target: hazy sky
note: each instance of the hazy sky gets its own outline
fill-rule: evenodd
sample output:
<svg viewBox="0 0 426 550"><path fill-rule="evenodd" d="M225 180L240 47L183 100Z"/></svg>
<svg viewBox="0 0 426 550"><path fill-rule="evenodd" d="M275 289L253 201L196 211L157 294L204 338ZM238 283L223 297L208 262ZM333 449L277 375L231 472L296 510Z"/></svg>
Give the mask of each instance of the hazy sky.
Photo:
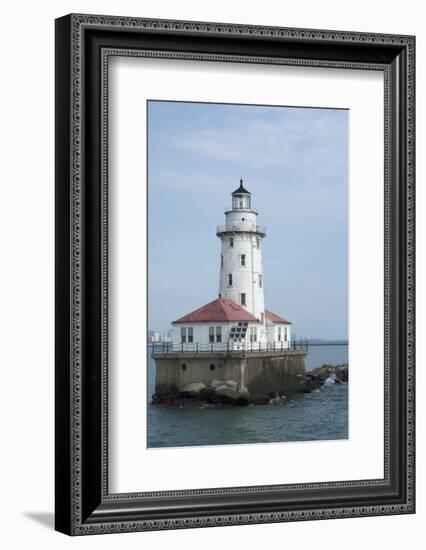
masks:
<svg viewBox="0 0 426 550"><path fill-rule="evenodd" d="M348 338L348 111L341 110L186 103L149 101L148 107L149 277L149 327L165 333L172 321L218 297L220 242L215 233L216 226L224 223L224 210L231 205L231 194L239 185L240 176L252 196L252 205L258 212L258 224L266 226L267 236L262 242L265 307L293 322L293 333L300 337Z"/></svg>

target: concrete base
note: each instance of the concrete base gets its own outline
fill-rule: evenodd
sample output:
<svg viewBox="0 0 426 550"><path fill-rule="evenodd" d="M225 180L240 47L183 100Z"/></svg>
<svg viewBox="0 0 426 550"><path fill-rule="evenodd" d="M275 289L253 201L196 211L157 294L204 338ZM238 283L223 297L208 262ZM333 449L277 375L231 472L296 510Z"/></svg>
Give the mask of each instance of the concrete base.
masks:
<svg viewBox="0 0 426 550"><path fill-rule="evenodd" d="M175 395L177 400L180 394L191 384L201 383L210 388L213 381L235 382L239 391L243 391L249 402L263 402L276 395L287 395L291 393L304 391L305 379L305 361L306 351L294 350L250 352L235 351L200 353L191 352L153 353L156 364L155 402L170 402Z"/></svg>

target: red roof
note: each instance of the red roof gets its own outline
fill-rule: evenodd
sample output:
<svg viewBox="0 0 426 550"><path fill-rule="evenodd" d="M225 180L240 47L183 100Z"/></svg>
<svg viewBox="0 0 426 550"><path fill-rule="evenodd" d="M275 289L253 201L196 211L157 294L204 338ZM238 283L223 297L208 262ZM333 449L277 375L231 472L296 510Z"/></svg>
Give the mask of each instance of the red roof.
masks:
<svg viewBox="0 0 426 550"><path fill-rule="evenodd" d="M172 323L186 323L209 322L227 322L238 321L259 322L259 320L253 315L230 299L218 298L213 301L180 318Z"/></svg>
<svg viewBox="0 0 426 550"><path fill-rule="evenodd" d="M292 323L275 314L270 311L265 309L265 313L266 319L269 319L272 323L281 324L290 324Z"/></svg>

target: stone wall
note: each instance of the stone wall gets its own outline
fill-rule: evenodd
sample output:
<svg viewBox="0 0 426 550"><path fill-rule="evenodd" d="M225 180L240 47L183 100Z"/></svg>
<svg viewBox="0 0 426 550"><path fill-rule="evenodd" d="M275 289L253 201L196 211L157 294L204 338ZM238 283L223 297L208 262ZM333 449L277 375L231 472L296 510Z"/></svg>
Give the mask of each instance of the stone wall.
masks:
<svg viewBox="0 0 426 550"><path fill-rule="evenodd" d="M208 387L215 381L220 380L226 382L231 381L236 383L239 389L248 390L249 401L261 401L275 395L281 396L304 390L305 372L305 351L286 350L282 351L255 352L251 353L235 352L191 353L187 352L161 353L153 353L156 364L156 375L155 396L177 395L191 384L201 383Z"/></svg>

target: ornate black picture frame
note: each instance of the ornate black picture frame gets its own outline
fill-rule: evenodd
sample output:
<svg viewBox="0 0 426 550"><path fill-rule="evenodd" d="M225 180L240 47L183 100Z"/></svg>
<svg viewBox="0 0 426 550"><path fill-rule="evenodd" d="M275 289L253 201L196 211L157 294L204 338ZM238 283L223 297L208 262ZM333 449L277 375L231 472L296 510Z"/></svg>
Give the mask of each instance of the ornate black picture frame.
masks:
<svg viewBox="0 0 426 550"><path fill-rule="evenodd" d="M56 530L74 535L365 516L414 513L414 270L415 38L407 36L131 18L72 14L56 20ZM115 55L160 58L201 60L377 70L384 73L385 163L384 201L385 215L385 288L384 479L355 481L119 494L108 493L107 442L108 366L107 235L108 221L107 208L108 190L107 145L108 101L107 90L108 58Z"/></svg>

